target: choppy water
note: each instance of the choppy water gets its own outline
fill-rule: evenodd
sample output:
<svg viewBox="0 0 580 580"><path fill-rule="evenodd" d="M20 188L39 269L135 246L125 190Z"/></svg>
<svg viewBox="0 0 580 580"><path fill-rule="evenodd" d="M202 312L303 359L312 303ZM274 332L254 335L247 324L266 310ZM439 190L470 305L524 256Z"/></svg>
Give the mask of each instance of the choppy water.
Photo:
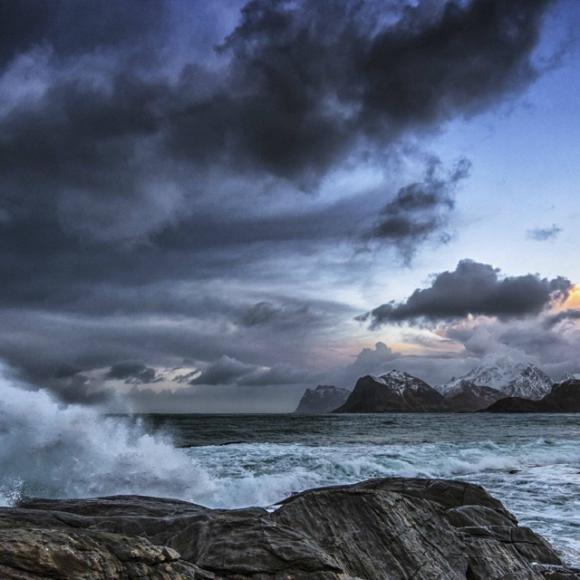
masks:
<svg viewBox="0 0 580 580"><path fill-rule="evenodd" d="M352 482L373 477L398 476L457 478L482 484L516 514L521 522L540 532L558 547L569 562L580 565L580 415L399 414L376 415L274 416L157 416L147 418L148 428L172 431L176 445L187 446L186 452L207 475L214 487L204 503L217 506L269 505L292 492L315 486Z"/></svg>
<svg viewBox="0 0 580 580"><path fill-rule="evenodd" d="M103 417L87 408L61 407L43 392L29 391L0 373L0 504L10 504L23 495L54 497L76 497L131 493L183 498L209 506L232 507L273 504L294 491L321 485L355 482L368 478L394 475L455 478L481 483L525 523L552 541L569 563L580 566L580 415L456 415L452 414L285 416L150 416L139 419L124 417Z"/></svg>

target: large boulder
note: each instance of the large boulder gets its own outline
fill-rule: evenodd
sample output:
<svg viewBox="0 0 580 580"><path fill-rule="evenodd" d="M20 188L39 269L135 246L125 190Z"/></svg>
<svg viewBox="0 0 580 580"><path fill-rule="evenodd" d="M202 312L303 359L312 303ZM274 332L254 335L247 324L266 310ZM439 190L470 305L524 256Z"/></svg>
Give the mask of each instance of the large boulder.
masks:
<svg viewBox="0 0 580 580"><path fill-rule="evenodd" d="M458 580L527 579L579 579L580 575L564 567L555 551L539 536L527 528L519 527L513 515L479 486L453 481L393 478L373 480L354 485L315 489L289 497L273 509L214 510L186 502L134 496L123 496L86 500L25 500L17 507L0 509L0 577L7 580L58 579L170 579L213 578L262 580L435 579Z"/></svg>

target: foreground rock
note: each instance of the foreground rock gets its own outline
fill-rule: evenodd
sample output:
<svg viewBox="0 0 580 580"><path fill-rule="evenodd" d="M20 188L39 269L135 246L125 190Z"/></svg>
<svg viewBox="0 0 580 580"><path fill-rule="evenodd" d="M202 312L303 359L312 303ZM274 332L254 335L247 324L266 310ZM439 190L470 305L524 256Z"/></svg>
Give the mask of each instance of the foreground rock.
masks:
<svg viewBox="0 0 580 580"><path fill-rule="evenodd" d="M515 397L504 398L496 402L486 409L487 412L500 413L580 413L580 380L575 379L571 379L555 385L554 385L550 393L540 400L536 401Z"/></svg>
<svg viewBox="0 0 580 580"><path fill-rule="evenodd" d="M341 413L371 413L394 412L417 412L440 411L448 410L447 404L443 396L424 381L407 373L393 370L380 376L368 375L360 378L357 382L354 389L344 404L334 412Z"/></svg>
<svg viewBox="0 0 580 580"><path fill-rule="evenodd" d="M133 496L121 496L90 500L29 500L14 508L0 508L0 578L5 579L183 579L223 578L230 579L310 579L314 580L383 579L531 579L579 579L580 575L564 567L554 550L533 531L518 526L514 517L480 487L450 480L384 479L348 486L311 490L286 499L274 512L258 508L235 510L213 510L185 502Z"/></svg>
<svg viewBox="0 0 580 580"><path fill-rule="evenodd" d="M349 390L340 388L330 385L319 385L314 389L306 389L295 411L296 414L322 414L329 413L344 404L350 393Z"/></svg>

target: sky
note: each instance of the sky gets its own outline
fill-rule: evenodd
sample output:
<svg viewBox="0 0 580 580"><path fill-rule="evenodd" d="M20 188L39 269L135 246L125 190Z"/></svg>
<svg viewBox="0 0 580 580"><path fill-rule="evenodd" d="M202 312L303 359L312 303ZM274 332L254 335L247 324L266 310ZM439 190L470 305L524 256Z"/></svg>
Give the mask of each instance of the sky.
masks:
<svg viewBox="0 0 580 580"><path fill-rule="evenodd" d="M305 388L325 383L350 388L359 376L399 368L436 385L498 359L538 364L555 379L580 370L580 265L576 248L580 247L580 112L580 4L575 0L302 0L120 0L25 0L0 2L0 358L35 388L48 389L59 402L138 411L183 412L285 412L293 409Z"/></svg>

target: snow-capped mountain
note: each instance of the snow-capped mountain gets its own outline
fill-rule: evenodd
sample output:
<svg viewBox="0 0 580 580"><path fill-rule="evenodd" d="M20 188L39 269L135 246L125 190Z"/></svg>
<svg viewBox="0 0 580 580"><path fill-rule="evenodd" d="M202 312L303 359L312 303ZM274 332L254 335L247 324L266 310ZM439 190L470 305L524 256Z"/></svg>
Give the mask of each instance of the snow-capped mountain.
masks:
<svg viewBox="0 0 580 580"><path fill-rule="evenodd" d="M400 412L425 411L438 411L446 409L446 403L442 395L425 382L407 373L395 370L378 376L368 375L359 378L354 389L342 407L338 408L336 412L347 413Z"/></svg>
<svg viewBox="0 0 580 580"><path fill-rule="evenodd" d="M464 388L466 385L485 386L499 391L510 397L519 397L534 400L539 400L550 392L553 382L551 378L538 367L530 363L518 363L505 359L499 359L495 363L476 367L463 376L452 379L447 383L438 387L439 392L448 397Z"/></svg>
<svg viewBox="0 0 580 580"><path fill-rule="evenodd" d="M340 388L330 385L319 385L314 389L306 389L294 413L303 414L321 414L330 412L342 405L350 394L349 390Z"/></svg>
<svg viewBox="0 0 580 580"><path fill-rule="evenodd" d="M378 383L386 386L391 390L401 393L408 389L417 391L426 385L429 386L423 381L405 372L393 369L394 370L389 371L382 375L367 375L373 380Z"/></svg>

